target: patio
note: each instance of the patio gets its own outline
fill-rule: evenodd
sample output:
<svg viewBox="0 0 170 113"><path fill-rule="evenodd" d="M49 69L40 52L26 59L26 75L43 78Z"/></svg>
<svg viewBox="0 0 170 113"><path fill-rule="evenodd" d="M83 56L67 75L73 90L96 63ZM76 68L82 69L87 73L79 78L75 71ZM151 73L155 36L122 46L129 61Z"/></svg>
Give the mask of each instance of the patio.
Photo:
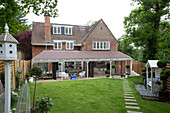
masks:
<svg viewBox="0 0 170 113"><path fill-rule="evenodd" d="M66 79L58 78L56 80L52 79L40 79L36 81L38 82L47 82L60 81L64 81L71 80L70 76L69 78ZM99 75L95 74L94 77L88 77L90 78L82 77L77 77L76 80L90 79L97 79L102 78L106 78L106 74L104 75ZM120 75L116 75L115 74L114 79L122 79Z"/></svg>

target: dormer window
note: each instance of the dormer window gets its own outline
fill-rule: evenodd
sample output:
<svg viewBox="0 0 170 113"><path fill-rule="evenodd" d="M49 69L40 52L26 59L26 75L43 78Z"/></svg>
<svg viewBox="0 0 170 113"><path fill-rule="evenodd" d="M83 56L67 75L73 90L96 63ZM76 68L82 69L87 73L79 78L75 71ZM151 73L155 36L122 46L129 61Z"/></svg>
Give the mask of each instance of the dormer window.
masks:
<svg viewBox="0 0 170 113"><path fill-rule="evenodd" d="M53 26L53 34L61 34L61 26Z"/></svg>
<svg viewBox="0 0 170 113"><path fill-rule="evenodd" d="M72 27L68 26L66 26L65 29L65 34L68 35L72 35Z"/></svg>

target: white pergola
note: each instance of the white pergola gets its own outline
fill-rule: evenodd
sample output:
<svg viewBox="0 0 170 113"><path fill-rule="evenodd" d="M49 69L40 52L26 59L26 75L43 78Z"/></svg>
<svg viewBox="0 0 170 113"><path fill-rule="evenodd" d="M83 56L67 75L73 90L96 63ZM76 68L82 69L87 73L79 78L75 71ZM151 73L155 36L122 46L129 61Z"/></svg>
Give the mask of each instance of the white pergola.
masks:
<svg viewBox="0 0 170 113"><path fill-rule="evenodd" d="M151 88L151 92L153 92L153 69L155 69L155 77L159 77L160 79L160 72L163 70L160 68L158 68L157 63L159 60L148 60L147 64L145 65L146 69L146 76L147 84L146 82L147 88L148 89L150 84ZM149 82L148 79L148 74L149 76L148 72L148 68L151 68L151 84L147 83Z"/></svg>

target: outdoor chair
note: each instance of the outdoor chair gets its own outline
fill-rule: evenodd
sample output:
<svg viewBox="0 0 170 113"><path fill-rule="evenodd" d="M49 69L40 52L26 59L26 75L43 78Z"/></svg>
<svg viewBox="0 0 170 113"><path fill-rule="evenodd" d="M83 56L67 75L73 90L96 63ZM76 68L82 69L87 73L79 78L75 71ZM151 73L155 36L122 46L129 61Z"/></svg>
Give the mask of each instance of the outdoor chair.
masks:
<svg viewBox="0 0 170 113"><path fill-rule="evenodd" d="M64 78L68 78L69 76L70 75L64 72L59 72L59 77Z"/></svg>
<svg viewBox="0 0 170 113"><path fill-rule="evenodd" d="M81 77L85 77L85 71L83 71L79 73L80 78Z"/></svg>

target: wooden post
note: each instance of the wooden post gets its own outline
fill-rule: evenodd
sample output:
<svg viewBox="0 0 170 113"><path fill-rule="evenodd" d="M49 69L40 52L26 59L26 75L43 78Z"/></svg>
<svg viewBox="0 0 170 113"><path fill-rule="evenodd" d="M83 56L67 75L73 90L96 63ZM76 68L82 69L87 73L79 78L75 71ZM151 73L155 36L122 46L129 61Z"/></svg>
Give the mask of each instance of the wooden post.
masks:
<svg viewBox="0 0 170 113"><path fill-rule="evenodd" d="M146 79L147 81L146 84L148 90L148 66L146 69Z"/></svg>
<svg viewBox="0 0 170 113"><path fill-rule="evenodd" d="M151 92L153 92L153 70L151 66Z"/></svg>
<svg viewBox="0 0 170 113"><path fill-rule="evenodd" d="M111 78L112 70L112 61L110 61L110 76Z"/></svg>

